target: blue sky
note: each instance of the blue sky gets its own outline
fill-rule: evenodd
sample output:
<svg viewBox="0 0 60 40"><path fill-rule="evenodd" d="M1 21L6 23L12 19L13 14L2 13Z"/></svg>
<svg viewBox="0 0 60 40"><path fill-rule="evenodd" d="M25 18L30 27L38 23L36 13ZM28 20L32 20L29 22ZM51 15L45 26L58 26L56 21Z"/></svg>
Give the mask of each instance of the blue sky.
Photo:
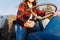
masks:
<svg viewBox="0 0 60 40"><path fill-rule="evenodd" d="M23 0L0 0L0 15L16 15L17 13L19 3L23 2L21 1ZM45 3L52 3L56 5L57 5L58 9L59 10L60 10L59 6L60 8L60 2L59 4L60 0L37 0L38 4ZM60 12L59 11L59 13L60 13Z"/></svg>

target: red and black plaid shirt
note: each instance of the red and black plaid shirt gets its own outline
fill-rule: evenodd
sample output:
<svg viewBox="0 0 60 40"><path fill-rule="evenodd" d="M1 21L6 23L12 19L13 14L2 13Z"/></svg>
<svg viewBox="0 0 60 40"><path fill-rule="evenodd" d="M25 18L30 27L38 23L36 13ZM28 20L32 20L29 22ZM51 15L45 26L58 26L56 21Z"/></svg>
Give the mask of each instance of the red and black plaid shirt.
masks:
<svg viewBox="0 0 60 40"><path fill-rule="evenodd" d="M26 22L27 19L30 17L31 12L29 11L29 12L25 12L25 10L29 9L28 5L27 4L23 2L23 3L22 3L19 5L18 12L17 12L17 19L19 19L21 21L20 24L22 24L23 27L24 22ZM45 11L43 12L37 8L34 8L33 11L36 14L40 15L40 16L44 16L45 15ZM22 16L22 17L18 17L18 16ZM24 15L22 16L23 13ZM21 23L22 22L22 23Z"/></svg>

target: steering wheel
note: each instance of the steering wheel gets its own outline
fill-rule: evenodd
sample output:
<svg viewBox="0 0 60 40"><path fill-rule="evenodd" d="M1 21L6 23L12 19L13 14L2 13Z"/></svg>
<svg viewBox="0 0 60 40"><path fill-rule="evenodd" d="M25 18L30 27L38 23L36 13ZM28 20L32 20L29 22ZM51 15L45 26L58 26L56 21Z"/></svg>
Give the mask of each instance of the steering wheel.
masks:
<svg viewBox="0 0 60 40"><path fill-rule="evenodd" d="M30 11L32 9L36 7L39 7L39 6L47 6L47 11L46 11L47 14L48 12L51 13L51 11L54 11L57 12L57 6L53 4L50 3L47 4L46 2L45 4L40 4L40 5L37 5L29 9L28 9L26 11ZM51 17L52 19L53 15L51 14L42 17L42 19L39 20L41 20L46 18ZM55 10L52 9L52 7L54 7L55 8ZM49 9L52 9L52 10L49 10ZM53 6L51 7L51 6ZM52 16L52 17L51 16Z"/></svg>

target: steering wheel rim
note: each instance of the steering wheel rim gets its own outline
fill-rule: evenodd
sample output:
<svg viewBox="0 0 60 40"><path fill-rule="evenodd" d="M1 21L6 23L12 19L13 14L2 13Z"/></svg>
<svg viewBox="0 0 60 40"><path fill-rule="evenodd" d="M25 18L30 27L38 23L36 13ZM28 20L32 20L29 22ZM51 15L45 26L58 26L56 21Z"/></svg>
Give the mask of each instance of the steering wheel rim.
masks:
<svg viewBox="0 0 60 40"><path fill-rule="evenodd" d="M57 12L57 6L53 4L49 3L48 4L46 3L44 4L42 4L34 6L31 8L26 10L26 11L30 11L32 9L36 7L48 5L50 5L56 8L55 9L54 11ZM42 20L46 18L50 17L52 18L53 17L52 14L48 15L41 18L43 19L39 19ZM52 16L52 17L51 17L51 16Z"/></svg>
<svg viewBox="0 0 60 40"><path fill-rule="evenodd" d="M34 8L39 6L50 5L55 7L55 13L57 10L57 6L53 4L49 3L47 4L46 2L45 4L41 4L34 6L33 7L26 10L27 11L29 11Z"/></svg>

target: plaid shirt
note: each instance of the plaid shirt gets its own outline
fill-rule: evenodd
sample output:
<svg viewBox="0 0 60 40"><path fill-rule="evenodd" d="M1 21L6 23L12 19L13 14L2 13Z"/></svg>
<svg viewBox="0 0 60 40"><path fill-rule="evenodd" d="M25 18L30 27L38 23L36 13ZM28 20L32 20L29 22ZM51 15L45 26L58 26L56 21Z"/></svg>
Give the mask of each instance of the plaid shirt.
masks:
<svg viewBox="0 0 60 40"><path fill-rule="evenodd" d="M21 21L23 23L21 23L23 27L24 22L26 22L26 20L30 17L31 13L30 11L26 12L24 11L30 8L28 6L27 4L23 2L23 4L22 2L19 6L18 11L17 13L17 19ZM44 16L45 14L45 10L43 13L40 9L39 11L39 8L34 8L32 9L34 13L40 15L40 16ZM20 16L22 17L18 17L18 16ZM23 16L21 15L24 14ZM33 20L34 20L34 19L33 18Z"/></svg>

